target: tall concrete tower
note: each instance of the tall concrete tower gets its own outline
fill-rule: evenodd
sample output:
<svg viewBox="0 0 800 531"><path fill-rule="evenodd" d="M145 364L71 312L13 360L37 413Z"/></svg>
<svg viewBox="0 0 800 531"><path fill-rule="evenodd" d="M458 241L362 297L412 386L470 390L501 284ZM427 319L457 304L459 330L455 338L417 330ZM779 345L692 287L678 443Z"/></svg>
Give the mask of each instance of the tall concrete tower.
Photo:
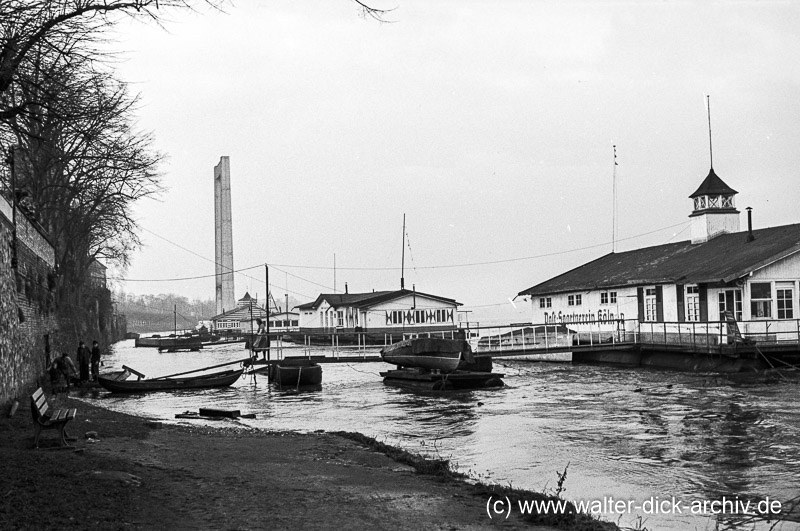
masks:
<svg viewBox="0 0 800 531"><path fill-rule="evenodd" d="M216 310L217 314L232 310L235 306L233 263L232 224L231 192L230 177L230 164L228 156L222 156L218 165L214 167L215 228L216 296Z"/></svg>

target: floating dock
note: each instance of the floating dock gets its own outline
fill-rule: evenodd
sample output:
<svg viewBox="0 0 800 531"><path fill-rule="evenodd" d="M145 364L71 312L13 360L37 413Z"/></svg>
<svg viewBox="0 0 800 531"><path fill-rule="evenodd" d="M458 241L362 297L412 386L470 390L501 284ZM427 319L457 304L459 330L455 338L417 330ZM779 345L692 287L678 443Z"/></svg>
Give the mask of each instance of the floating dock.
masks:
<svg viewBox="0 0 800 531"><path fill-rule="evenodd" d="M471 371L457 371L449 373L434 372L418 368L404 368L379 373L384 379L384 384L414 389L416 390L437 391L478 389L500 387L504 386L502 378L505 374Z"/></svg>

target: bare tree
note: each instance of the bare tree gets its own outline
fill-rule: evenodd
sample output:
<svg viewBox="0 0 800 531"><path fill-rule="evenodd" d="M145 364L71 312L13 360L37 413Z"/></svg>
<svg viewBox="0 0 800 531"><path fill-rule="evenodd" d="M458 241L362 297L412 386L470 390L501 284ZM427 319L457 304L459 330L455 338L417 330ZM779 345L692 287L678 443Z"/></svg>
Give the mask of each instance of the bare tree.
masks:
<svg viewBox="0 0 800 531"><path fill-rule="evenodd" d="M137 99L129 95L126 85L98 67L99 43L108 29L124 17L138 18L161 24L168 11L194 9L198 4L219 8L229 0L0 0L0 144L17 146L19 173L18 188L24 188L31 205L55 242L64 285L81 287L91 259L101 257L124 266L139 243L136 224L130 214L130 206L138 200L161 190L156 168L162 156L153 150L151 135L134 130L132 113ZM388 11L374 8L361 0L353 0L364 15L381 21ZM70 298L78 302L80 293Z"/></svg>
<svg viewBox="0 0 800 531"><path fill-rule="evenodd" d="M157 193L160 189L157 168L161 155L152 150L152 135L137 131L133 125L133 113L137 99L128 94L126 85L114 79L110 74L96 71L91 60L63 62L59 54L39 48L32 52L30 61L19 71L20 89L11 91L13 105L22 100L31 102L46 101L47 105L36 103L30 104L8 122L17 145L18 187L28 195L31 208L48 231L57 248L57 257L64 285L81 286L92 259L100 257L123 266L139 243L136 224L130 214L130 207L135 201Z"/></svg>
<svg viewBox="0 0 800 531"><path fill-rule="evenodd" d="M73 41L77 35L82 41L89 42L96 38L123 16L150 20L160 25L166 10L191 9L200 3L219 8L226 0L4 0L0 5L0 95L12 88L21 65L37 46L51 46L65 54L70 52L61 46L65 37ZM361 0L351 0L357 4L362 14L381 21L391 9L378 9ZM24 107L0 108L0 119L19 113Z"/></svg>

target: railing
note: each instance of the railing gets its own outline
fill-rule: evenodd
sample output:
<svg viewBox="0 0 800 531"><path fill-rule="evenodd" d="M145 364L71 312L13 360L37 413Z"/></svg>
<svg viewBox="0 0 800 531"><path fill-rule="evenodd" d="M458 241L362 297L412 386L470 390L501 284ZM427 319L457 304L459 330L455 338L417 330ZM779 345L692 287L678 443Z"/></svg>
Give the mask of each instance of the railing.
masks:
<svg viewBox="0 0 800 531"><path fill-rule="evenodd" d="M470 341L474 352L529 352L568 351L572 349L607 349L613 347L642 345L689 349L696 352L718 352L724 348L740 345L745 341L761 344L800 344L800 319L788 320L762 320L731 323L725 321L711 322L641 322L633 320L596 321L564 325L524 323L520 324L477 328L479 338ZM476 328L469 331L474 334Z"/></svg>
<svg viewBox="0 0 800 531"><path fill-rule="evenodd" d="M800 319L744 321L730 323L725 321L707 322L640 322L634 319L562 324L543 324L523 323L489 326L474 326L456 329L375 333L365 332L335 333L291 333L292 340L286 341L287 333L270 332L272 352L280 357L285 352L300 350L306 356L324 353L339 358L350 358L375 356L381 347L403 340L421 337L440 337L450 339L464 339L469 342L474 352L487 354L568 352L578 350L601 350L647 346L671 350L680 349L695 352L715 353L739 347L745 339L760 345L769 344L800 345ZM252 340L251 334L230 334L229 339Z"/></svg>

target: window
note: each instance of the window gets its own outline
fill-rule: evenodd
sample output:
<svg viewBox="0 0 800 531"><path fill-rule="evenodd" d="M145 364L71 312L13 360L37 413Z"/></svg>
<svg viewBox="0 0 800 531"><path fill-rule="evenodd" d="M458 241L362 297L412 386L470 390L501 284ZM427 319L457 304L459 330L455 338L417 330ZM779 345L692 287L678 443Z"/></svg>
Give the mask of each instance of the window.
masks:
<svg viewBox="0 0 800 531"><path fill-rule="evenodd" d="M700 321L700 299L699 292L700 294L699 286L686 286L685 306L686 308L686 321Z"/></svg>
<svg viewBox="0 0 800 531"><path fill-rule="evenodd" d="M617 292L601 292L600 296L601 300L601 304L616 304L617 300Z"/></svg>
<svg viewBox="0 0 800 531"><path fill-rule="evenodd" d="M733 206L733 196L723 196L722 199L722 207L725 208L732 208Z"/></svg>
<svg viewBox="0 0 800 531"><path fill-rule="evenodd" d="M575 304L575 300L574 295L569 295L568 298L568 305L570 306L574 306Z"/></svg>
<svg viewBox="0 0 800 531"><path fill-rule="evenodd" d="M582 295L578 294L580 295L575 295L575 305L581 305L582 303Z"/></svg>
<svg viewBox="0 0 800 531"><path fill-rule="evenodd" d="M540 308L551 308L552 306L552 298L550 297L543 298L545 297L541 298L540 298L539 302Z"/></svg>
<svg viewBox="0 0 800 531"><path fill-rule="evenodd" d="M742 320L743 305L742 298L742 292L739 288L734 290L729 290L721 291L718 296L719 304L719 321L725 321L724 311L729 311L733 313L735 319L738 321Z"/></svg>
<svg viewBox="0 0 800 531"><path fill-rule="evenodd" d="M337 326L339 327L343 327L344 325L344 312L340 310L336 312L337 320Z"/></svg>
<svg viewBox="0 0 800 531"><path fill-rule="evenodd" d="M391 320L392 324L402 324L403 322L403 312L401 311L395 310L391 312Z"/></svg>
<svg viewBox="0 0 800 531"><path fill-rule="evenodd" d="M767 282L750 283L751 299L751 318L771 318L772 297L771 288L771 283Z"/></svg>
<svg viewBox="0 0 800 531"><path fill-rule="evenodd" d="M414 314L415 322L415 323L420 324L425 323L426 321L426 314L427 312L423 310L415 310Z"/></svg>
<svg viewBox="0 0 800 531"><path fill-rule="evenodd" d="M793 319L793 291L792 287L778 285L776 291L777 313L777 319Z"/></svg>
<svg viewBox="0 0 800 531"><path fill-rule="evenodd" d="M655 322L657 319L657 313L656 290L655 288L645 288L644 293L645 321L651 322Z"/></svg>

